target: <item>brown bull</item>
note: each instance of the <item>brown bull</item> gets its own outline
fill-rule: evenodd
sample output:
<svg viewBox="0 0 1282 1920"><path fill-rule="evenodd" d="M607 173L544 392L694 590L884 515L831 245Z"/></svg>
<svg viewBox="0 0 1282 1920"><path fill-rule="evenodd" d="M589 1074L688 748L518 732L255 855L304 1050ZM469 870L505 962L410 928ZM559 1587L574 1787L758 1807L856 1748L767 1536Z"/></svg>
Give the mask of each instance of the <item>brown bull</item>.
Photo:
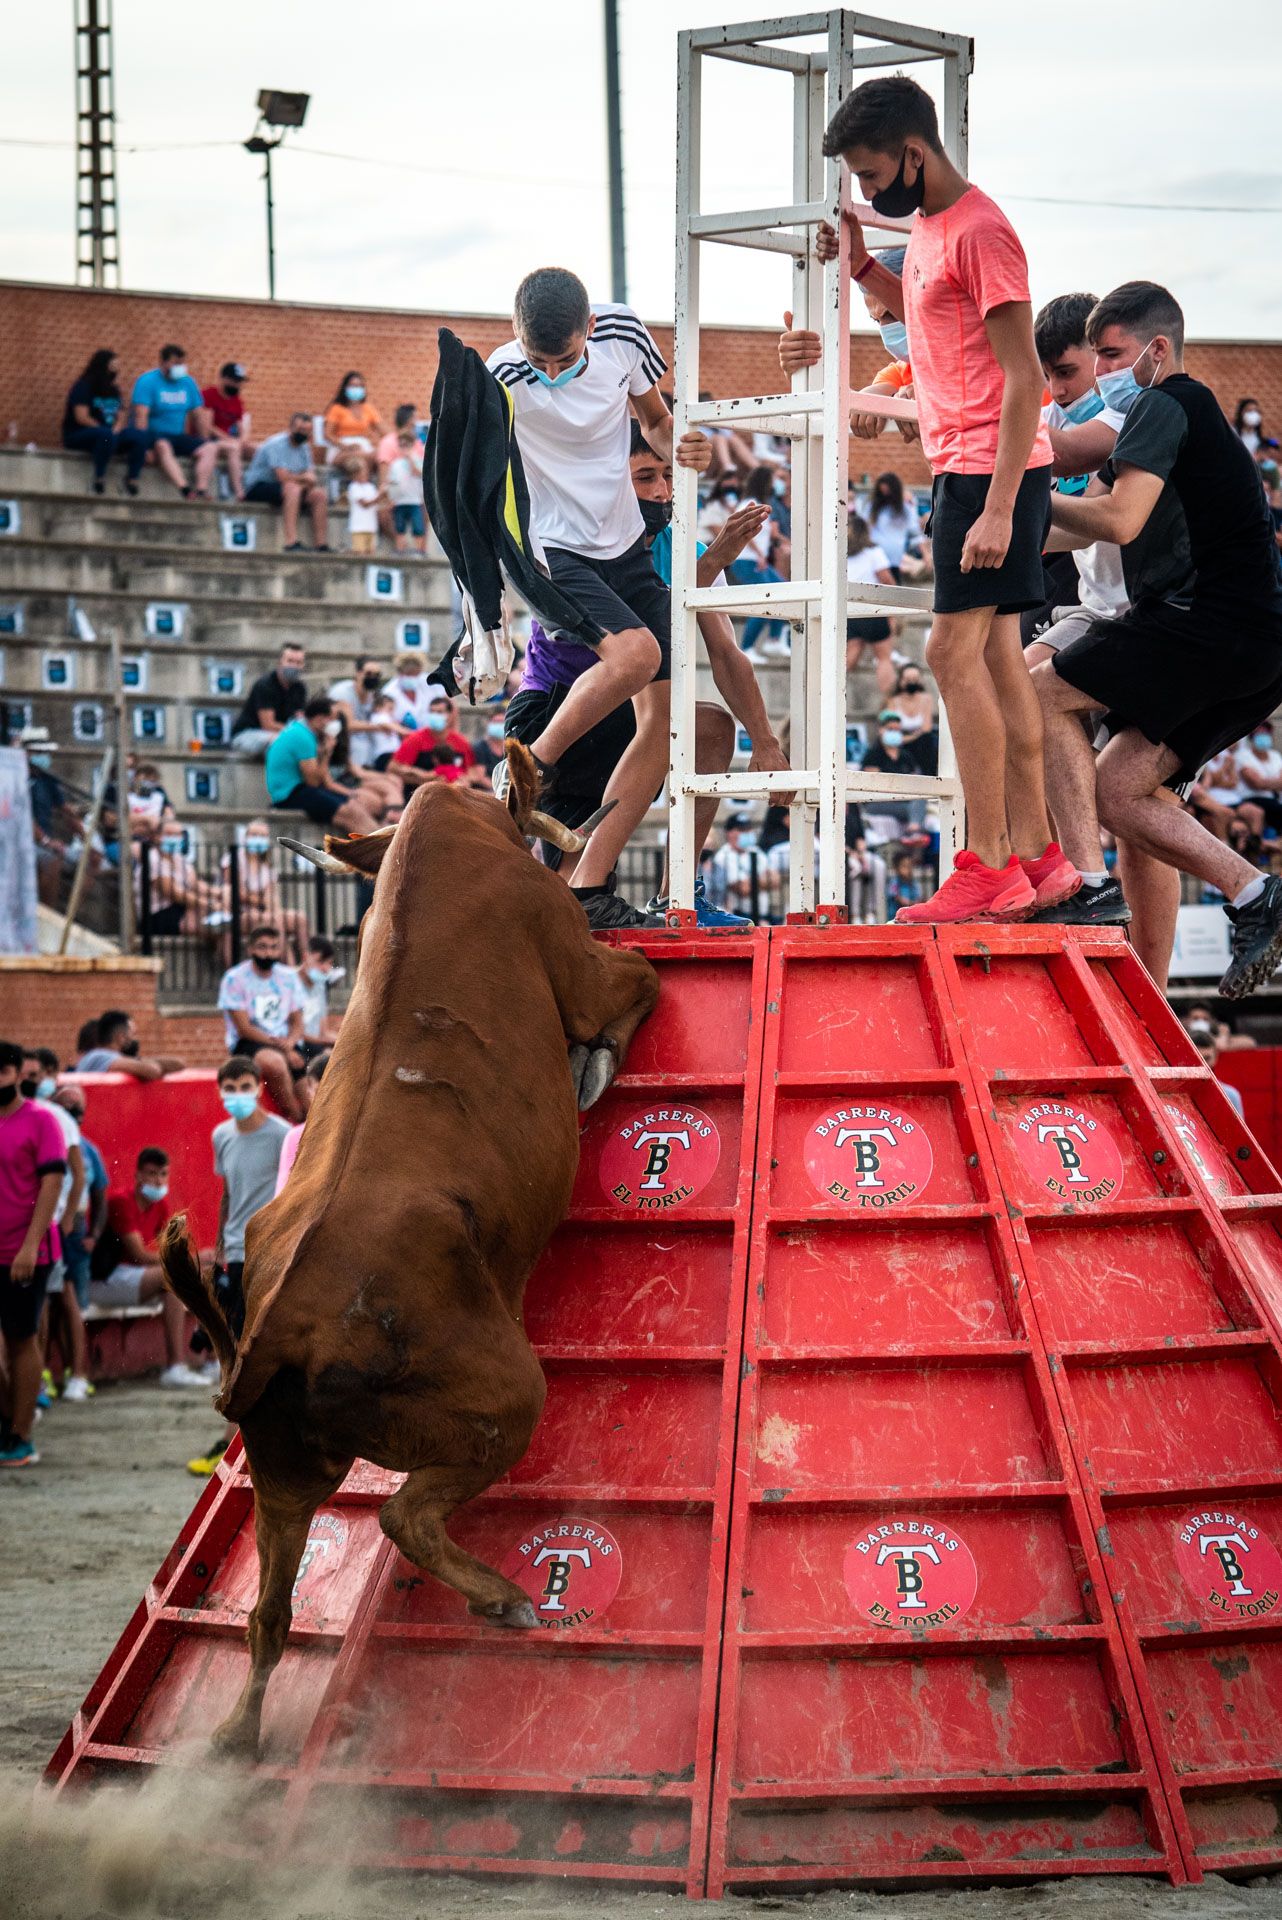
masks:
<svg viewBox="0 0 1282 1920"><path fill-rule="evenodd" d="M210 1332L223 1370L218 1407L240 1425L255 1493L261 1588L249 1620L250 1678L215 1741L229 1751L257 1754L265 1686L287 1643L292 1590L313 1515L361 1457L407 1477L381 1509L381 1527L410 1561L464 1595L472 1611L502 1626L533 1627L533 1609L521 1588L454 1545L445 1530L449 1515L508 1471L525 1453L545 1400L545 1378L523 1330L522 1297L529 1273L567 1209L578 1161L577 1105L586 1106L605 1088L658 994L656 974L641 954L599 945L564 883L530 857L520 828L530 825L534 767L522 749L508 750L512 779L507 809L490 795L439 784L416 791L395 831L328 845L330 858L378 879L362 930L356 987L286 1189L249 1224L244 1275L246 1323L238 1341L194 1256L183 1219L170 1223L160 1252L171 1287Z"/></svg>

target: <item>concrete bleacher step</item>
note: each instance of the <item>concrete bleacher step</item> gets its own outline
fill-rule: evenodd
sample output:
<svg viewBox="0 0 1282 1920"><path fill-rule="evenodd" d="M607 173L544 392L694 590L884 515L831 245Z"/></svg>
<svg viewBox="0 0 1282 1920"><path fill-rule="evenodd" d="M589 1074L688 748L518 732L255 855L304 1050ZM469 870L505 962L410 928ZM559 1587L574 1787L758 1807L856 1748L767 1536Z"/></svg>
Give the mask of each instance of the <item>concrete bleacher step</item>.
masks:
<svg viewBox="0 0 1282 1920"><path fill-rule="evenodd" d="M369 574L371 567L400 574L400 606L425 611L449 606L448 573L441 564L415 558L405 563L387 554L364 556L345 553L222 553L166 545L140 546L87 545L79 540L27 538L25 534L0 540L0 594L14 590L19 584L33 590L59 589L86 597L104 590L138 591L155 600L188 600L209 598L287 601L304 598L347 605L388 604L370 591Z"/></svg>

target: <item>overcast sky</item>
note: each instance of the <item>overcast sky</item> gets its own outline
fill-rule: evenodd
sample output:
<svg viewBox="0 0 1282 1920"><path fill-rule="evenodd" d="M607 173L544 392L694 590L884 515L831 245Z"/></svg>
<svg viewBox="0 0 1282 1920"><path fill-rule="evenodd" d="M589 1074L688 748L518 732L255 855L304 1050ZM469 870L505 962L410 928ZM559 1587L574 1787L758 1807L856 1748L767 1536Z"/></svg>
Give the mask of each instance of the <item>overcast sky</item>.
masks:
<svg viewBox="0 0 1282 1920"><path fill-rule="evenodd" d="M127 287L244 295L266 293L262 165L242 150L262 85L312 93L311 113L275 162L279 296L289 298L464 311L506 311L520 274L540 263L574 266L598 299L610 296L600 0L566 0L542 11L514 0L383 0L360 10L341 0L115 0L121 254ZM1279 1L1114 0L1112 5L1048 5L1045 0L878 0L902 18L975 36L976 68L971 91L971 175L1008 208L1030 255L1033 299L1150 276L1170 284L1200 338L1282 338L1282 159L1278 155L1282 60ZM11 3L6 9L0 110L0 275L53 282L74 278L74 115L71 5ZM751 0L620 0L630 301L649 319L671 316L676 30L751 16ZM704 197L707 208L786 200L791 144L789 80L715 62L704 100ZM704 318L772 325L786 301L787 263L723 247L705 247ZM937 86L940 68L918 65L915 75ZM1161 202L1162 211L1107 205ZM1195 212L1189 206L1260 210Z"/></svg>

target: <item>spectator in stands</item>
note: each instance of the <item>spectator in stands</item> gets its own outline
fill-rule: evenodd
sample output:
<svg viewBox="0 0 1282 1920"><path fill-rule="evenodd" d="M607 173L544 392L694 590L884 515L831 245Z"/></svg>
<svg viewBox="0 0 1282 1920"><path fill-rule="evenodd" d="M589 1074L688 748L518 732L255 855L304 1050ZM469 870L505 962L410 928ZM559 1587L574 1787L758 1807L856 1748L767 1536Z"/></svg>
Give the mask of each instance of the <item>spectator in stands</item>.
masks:
<svg viewBox="0 0 1282 1920"><path fill-rule="evenodd" d="M194 467L195 497L208 498L212 475L220 459L224 462L233 496L238 502L244 499L243 459L249 449L247 440L248 420L241 393L248 374L244 366L235 361L224 364L220 371L219 384L202 389L202 401L207 420L208 437L195 456Z"/></svg>
<svg viewBox="0 0 1282 1920"><path fill-rule="evenodd" d="M171 804L159 770L153 762L139 762L130 764L128 783L128 813L131 821L143 819L158 823L164 808Z"/></svg>
<svg viewBox="0 0 1282 1920"><path fill-rule="evenodd" d="M66 1167L55 1217L64 1249L85 1201L86 1171L79 1127L69 1110L55 1101L60 1067L56 1052L46 1047L26 1047L24 1052L20 1090L25 1099L51 1112L63 1136ZM72 1378L78 1383L73 1399L87 1398L87 1345L78 1301L74 1295L64 1303L66 1268L62 1253L51 1268L46 1287L47 1315L42 1345L47 1350L49 1325L55 1321L62 1334L62 1351L71 1363ZM52 1376L45 1370L49 1394L54 1392Z"/></svg>
<svg viewBox="0 0 1282 1920"><path fill-rule="evenodd" d="M913 854L906 850L901 850L892 858L886 884L886 909L888 917L892 921L900 907L918 904L924 896L922 885L916 871Z"/></svg>
<svg viewBox="0 0 1282 1920"><path fill-rule="evenodd" d="M899 714L906 743L910 745L918 762L920 771L934 775L938 769L938 721L935 701L926 684L924 669L910 661L900 666L892 703Z"/></svg>
<svg viewBox="0 0 1282 1920"><path fill-rule="evenodd" d="M183 1358L186 1315L181 1302L169 1291L157 1255L158 1238L173 1210L169 1203L170 1157L161 1147L144 1147L137 1157L133 1185L108 1195L106 1225L91 1254L90 1304L104 1310L133 1309L158 1300L166 1351L166 1364L158 1383L168 1389L207 1387L212 1376L188 1367Z"/></svg>
<svg viewBox="0 0 1282 1920"><path fill-rule="evenodd" d="M758 584L786 580L790 567L790 544L783 536L773 513L748 540L741 553L726 569L729 578L737 584ZM788 622L752 616L744 625L741 641L744 651L752 655L762 631L769 635L762 651L765 656L783 658L791 652ZM773 507L774 468L764 465L755 465L743 487L743 498Z"/></svg>
<svg viewBox="0 0 1282 1920"><path fill-rule="evenodd" d="M39 1330L50 1270L62 1251L56 1217L67 1165L62 1129L51 1111L27 1100L21 1089L24 1052L12 1042L0 1042L0 1337L6 1364L0 1371L0 1466L31 1466L40 1459L32 1440L41 1369Z"/></svg>
<svg viewBox="0 0 1282 1920"><path fill-rule="evenodd" d="M427 662L421 652L407 651L397 655L394 665L394 677L388 688L394 703L393 713L396 723L407 732L428 726L428 717L436 685L428 683L426 676Z"/></svg>
<svg viewBox="0 0 1282 1920"><path fill-rule="evenodd" d="M1266 829L1276 832L1282 825L1282 755L1275 746L1272 721L1260 722L1237 749L1237 765L1243 795L1237 806L1237 815L1257 839L1264 836Z"/></svg>
<svg viewBox="0 0 1282 1920"><path fill-rule="evenodd" d="M246 474L244 498L247 502L267 504L281 509L285 552L301 551L302 543L298 536L300 510L305 506L310 516L315 550L328 553L328 496L319 480L310 449L310 416L302 411L292 414L288 429L268 437L257 447Z"/></svg>
<svg viewBox="0 0 1282 1920"><path fill-rule="evenodd" d="M71 1229L62 1234L65 1273L63 1299L69 1307L74 1301L77 1325L67 1326L64 1356L70 1363L70 1372L61 1386L61 1398L78 1403L92 1397L94 1390L88 1378L88 1347L82 1315L89 1303L90 1255L107 1221L108 1174L100 1151L84 1131L87 1100L84 1088L68 1082L54 1094L54 1104L65 1109L80 1130L80 1146L83 1159L85 1188L83 1203Z"/></svg>
<svg viewBox="0 0 1282 1920"><path fill-rule="evenodd" d="M185 1070L185 1062L175 1056L159 1055L152 1057L142 1056L135 1022L132 1015L122 1009L109 1009L90 1024L93 1038L77 1060L75 1071L79 1073L121 1073L141 1081L154 1081L167 1075ZM80 1038L84 1038L86 1029L82 1028Z"/></svg>
<svg viewBox="0 0 1282 1920"><path fill-rule="evenodd" d="M259 1104L263 1074L256 1059L242 1056L231 1057L218 1068L217 1081L221 1100L228 1118L212 1130L215 1175L222 1181L217 1241L214 1252L215 1287L224 1292L224 1307L238 1336L244 1321L243 1270L245 1255L245 1230L249 1219L274 1197L282 1146L289 1129L288 1123Z"/></svg>
<svg viewBox="0 0 1282 1920"><path fill-rule="evenodd" d="M205 418L201 391L188 371L183 348L172 344L162 347L158 366L138 378L132 393L132 426L144 439L162 473L184 497L190 497L194 489L186 480L178 459L196 453L205 440Z"/></svg>
<svg viewBox="0 0 1282 1920"><path fill-rule="evenodd" d="M1246 1033L1237 1033L1205 1003L1195 1003L1186 1008L1185 1025L1200 1023L1212 1028L1220 1052L1254 1049L1258 1043L1254 1036Z"/></svg>
<svg viewBox="0 0 1282 1920"><path fill-rule="evenodd" d="M379 522L379 509L388 502L386 493L371 476L374 464L372 456L355 449L349 449L335 463L348 480L346 492L348 516L349 550L358 555L373 555L377 549Z"/></svg>
<svg viewBox="0 0 1282 1920"><path fill-rule="evenodd" d="M393 755L392 767L404 782L407 791L436 779L451 783L465 779L476 764L470 744L457 728L457 710L451 698L440 687L432 687L426 727L411 732L403 739Z"/></svg>
<svg viewBox="0 0 1282 1920"><path fill-rule="evenodd" d="M275 1104L291 1121L301 1117L293 1082L303 1074L308 1049L303 1030L305 997L297 972L283 962L281 935L277 926L265 924L250 931L247 959L223 974L217 1005L225 1017L225 1036L229 1057L256 1060Z"/></svg>
<svg viewBox="0 0 1282 1920"><path fill-rule="evenodd" d="M255 758L261 757L287 724L299 714L306 704L307 692L303 679L306 666L306 649L298 643L285 643L281 648L276 667L256 680L249 690L232 731L231 744L233 751Z"/></svg>
<svg viewBox="0 0 1282 1920"><path fill-rule="evenodd" d="M919 544L922 531L921 519L912 495L906 493L900 475L888 470L876 478L869 498L866 515L872 540L882 551L894 582L902 582L902 566L905 552Z"/></svg>
<svg viewBox="0 0 1282 1920"><path fill-rule="evenodd" d="M264 818L258 818L248 823L241 845L224 853L220 864L223 877L222 905L229 915L233 912L231 881L233 861L235 866L242 934L251 926L267 922L282 927L288 964L297 965L307 943L307 920L304 912L282 905L279 885L272 861L272 838L270 826Z"/></svg>
<svg viewBox="0 0 1282 1920"><path fill-rule="evenodd" d="M299 970L304 1000L303 1034L306 1039L316 1045L330 1047L337 1038L342 1016L329 1014L328 991L345 977L345 969L335 965L336 952L333 942L325 936L315 934L308 939L302 966Z"/></svg>
<svg viewBox="0 0 1282 1920"><path fill-rule="evenodd" d="M401 415L413 409L399 408L397 412L397 432L380 443L379 477L381 490L391 508L395 549L399 554L411 550L410 542L421 557L427 557L426 522L423 498L423 472L424 446L415 429L413 419L401 423ZM392 457L384 458L383 451L391 437Z"/></svg>
<svg viewBox="0 0 1282 1920"><path fill-rule="evenodd" d="M152 935L183 935L209 939L230 920L219 888L203 880L187 852L187 833L170 807L162 813L158 839L139 839L135 871L137 908L140 924L145 919Z"/></svg>
<svg viewBox="0 0 1282 1920"><path fill-rule="evenodd" d="M331 1052L327 1051L315 1056L308 1064L307 1070L297 1089L303 1112L303 1118L289 1129L282 1148L276 1188L278 1194L284 1187L295 1162L307 1119L318 1089L331 1057Z"/></svg>
<svg viewBox="0 0 1282 1920"><path fill-rule="evenodd" d="M900 713L896 707L886 707L878 716L878 736L864 756L863 768L870 771L905 774L916 774L922 771L913 745L905 736ZM883 810L879 799L876 810Z"/></svg>
<svg viewBox="0 0 1282 1920"><path fill-rule="evenodd" d="M366 385L364 375L353 369L344 375L324 418L324 432L327 445L339 451L353 449L373 455L384 429L377 409L366 399Z"/></svg>
<svg viewBox="0 0 1282 1920"><path fill-rule="evenodd" d="M352 833L372 832L379 822L360 791L352 792L333 777L330 766L334 743L342 728L329 696L317 694L307 701L302 712L274 737L267 751L264 768L267 791L273 810L301 812L318 824Z"/></svg>
<svg viewBox="0 0 1282 1920"><path fill-rule="evenodd" d="M1212 1020L1198 1017L1203 1010L1191 1008L1183 1023L1188 1034L1208 1070L1217 1077L1216 1068L1221 1049L1216 1026ZM1246 1123L1241 1093L1237 1087L1225 1081L1219 1081L1222 1091L1240 1120Z"/></svg>
<svg viewBox="0 0 1282 1920"><path fill-rule="evenodd" d="M1190 804L1195 815L1218 840L1228 843L1236 809L1246 794L1241 778L1237 746L1229 746L1219 753L1202 769L1190 792Z"/></svg>
<svg viewBox="0 0 1282 1920"><path fill-rule="evenodd" d="M487 719L481 737L471 745L477 767L488 784L494 768L504 756L503 742L505 730L505 716L508 702L504 699L496 705L486 708Z"/></svg>
<svg viewBox="0 0 1282 1920"><path fill-rule="evenodd" d="M1277 451L1279 442L1265 433L1263 425L1263 417L1259 402L1250 396L1239 400L1234 417L1234 429L1252 456L1258 460L1262 452Z"/></svg>
<svg viewBox="0 0 1282 1920"><path fill-rule="evenodd" d="M733 815L726 821L723 843L713 857L709 875L708 892L713 904L730 912L744 915L751 919L756 917L755 884L757 858L755 837L747 816Z"/></svg>
<svg viewBox="0 0 1282 1920"><path fill-rule="evenodd" d="M380 474L397 457L400 446L399 437L402 431L407 429L421 446L426 440L427 426L419 421L418 409L415 403L403 403L395 408L392 428L384 434L378 442L376 452Z"/></svg>
<svg viewBox="0 0 1282 1920"><path fill-rule="evenodd" d="M853 672L861 662L865 646L872 650L878 692L883 700L893 692L897 671L891 657L892 631L890 620L882 614L846 618L846 672ZM847 585L889 586L895 583L886 553L873 540L867 521L857 513L851 513L848 520Z"/></svg>
<svg viewBox="0 0 1282 1920"><path fill-rule="evenodd" d="M62 427L62 445L69 450L88 452L92 460L92 491L99 496L105 492L105 476L111 459L118 455L126 459L125 491L132 495L138 494L138 478L147 454L147 438L127 425L117 427L125 403L119 385L119 362L113 350L100 348L91 356L85 368L68 392Z"/></svg>
<svg viewBox="0 0 1282 1920"><path fill-rule="evenodd" d="M328 693L349 734L349 761L354 768L382 771L399 741L409 729L395 726L385 714L380 718L377 712L386 675L375 656L360 655L355 658L352 676L329 686ZM387 745L383 737L390 734L391 744Z"/></svg>

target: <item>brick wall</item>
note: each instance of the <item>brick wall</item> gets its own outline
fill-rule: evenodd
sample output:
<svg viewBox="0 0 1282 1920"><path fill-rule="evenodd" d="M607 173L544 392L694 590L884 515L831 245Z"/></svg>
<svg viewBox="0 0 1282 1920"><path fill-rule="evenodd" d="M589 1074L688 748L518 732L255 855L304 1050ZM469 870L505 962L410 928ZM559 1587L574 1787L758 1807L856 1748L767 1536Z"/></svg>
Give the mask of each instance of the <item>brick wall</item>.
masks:
<svg viewBox="0 0 1282 1920"><path fill-rule="evenodd" d="M172 339L185 347L194 373L205 384L228 358L242 359L254 375L247 391L256 433L281 426L295 406L323 412L345 371L357 365L365 373L371 397L386 419L402 398L426 403L436 367L436 329L446 323L485 355L510 336L510 323L504 316L457 315L212 297L118 292L0 281L0 436L57 445L66 390L96 348L106 345L118 351L127 380L155 363L160 345ZM1282 424L1282 343L1207 342L1189 347L1189 370L1212 385L1228 412L1245 393L1259 398L1267 423ZM720 398L779 390L775 329L708 327L702 334L702 384ZM919 455L891 436L878 443L852 443L852 474L890 464L917 483L927 476ZM852 369L856 383L866 382L885 358L874 335L856 336ZM656 322L652 328L666 357L671 360L672 327Z"/></svg>
<svg viewBox="0 0 1282 1920"><path fill-rule="evenodd" d="M193 1067L216 1067L225 1056L222 1018L212 1013L176 1014L160 1011L155 1001L161 962L141 957L82 959L48 956L0 956L1 1037L25 1044L51 1046L65 1065L76 1059L76 1037L81 1024L109 1008L121 1007L135 1018L143 1054L172 1054Z"/></svg>

